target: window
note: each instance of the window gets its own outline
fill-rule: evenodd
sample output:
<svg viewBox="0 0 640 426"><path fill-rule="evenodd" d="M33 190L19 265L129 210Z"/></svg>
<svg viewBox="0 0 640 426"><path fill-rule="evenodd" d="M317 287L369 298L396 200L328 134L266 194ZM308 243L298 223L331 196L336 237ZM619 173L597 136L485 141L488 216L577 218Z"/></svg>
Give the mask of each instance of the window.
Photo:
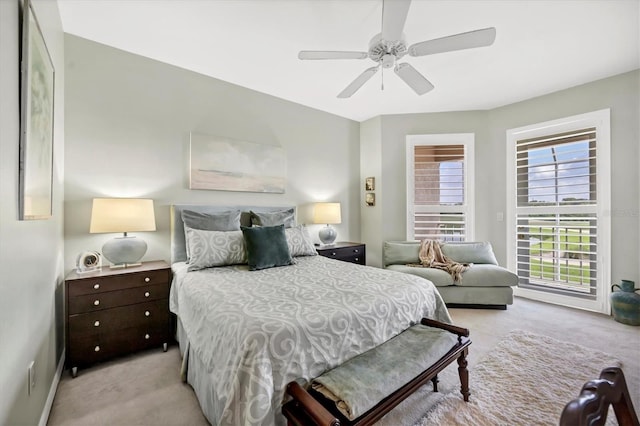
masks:
<svg viewBox="0 0 640 426"><path fill-rule="evenodd" d="M510 240L510 266L519 276L519 293L539 293L537 298L597 310L603 309L606 303L603 296L603 265L609 263L609 250L605 238L608 221L602 213L609 208L608 191L604 189L609 183L608 151L608 110L532 126L507 132L511 158L508 177L510 205L509 217L513 218ZM566 302L571 298L583 300Z"/></svg>
<svg viewBox="0 0 640 426"><path fill-rule="evenodd" d="M439 135L411 135L407 137L407 240L432 239L442 241L465 241L473 238L472 218L473 206L473 191L471 185L473 173L472 165L474 134L443 134Z"/></svg>

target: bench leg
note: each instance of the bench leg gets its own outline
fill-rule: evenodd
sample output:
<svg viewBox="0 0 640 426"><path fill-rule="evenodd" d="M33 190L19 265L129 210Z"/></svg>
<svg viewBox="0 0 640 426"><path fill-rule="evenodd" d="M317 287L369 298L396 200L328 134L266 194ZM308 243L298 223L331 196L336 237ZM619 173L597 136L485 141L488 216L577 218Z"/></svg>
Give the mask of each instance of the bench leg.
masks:
<svg viewBox="0 0 640 426"><path fill-rule="evenodd" d="M433 392L438 392L438 383L439 381L437 373L431 380L433 384Z"/></svg>
<svg viewBox="0 0 640 426"><path fill-rule="evenodd" d="M468 363L466 359L468 353L467 348L462 352L457 360L458 364L458 371L460 379L461 387L461 393L465 402L468 402L470 393L469 390L469 376L467 368Z"/></svg>

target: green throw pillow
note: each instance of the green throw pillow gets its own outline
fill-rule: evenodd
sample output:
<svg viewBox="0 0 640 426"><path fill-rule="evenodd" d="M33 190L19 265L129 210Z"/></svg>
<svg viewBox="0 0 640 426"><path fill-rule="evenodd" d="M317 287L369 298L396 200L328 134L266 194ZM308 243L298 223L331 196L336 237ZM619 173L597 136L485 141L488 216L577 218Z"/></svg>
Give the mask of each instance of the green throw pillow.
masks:
<svg viewBox="0 0 640 426"><path fill-rule="evenodd" d="M293 262L288 246L284 228L284 224L275 226L251 227L241 227L245 243L247 254L247 259L250 270L259 270L273 267L291 265Z"/></svg>

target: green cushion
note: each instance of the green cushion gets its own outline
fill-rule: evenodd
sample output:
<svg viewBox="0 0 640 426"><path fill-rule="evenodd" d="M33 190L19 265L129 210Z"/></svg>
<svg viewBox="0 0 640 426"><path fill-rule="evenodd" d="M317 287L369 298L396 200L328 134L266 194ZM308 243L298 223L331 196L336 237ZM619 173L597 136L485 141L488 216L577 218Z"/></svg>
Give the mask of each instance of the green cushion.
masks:
<svg viewBox="0 0 640 426"><path fill-rule="evenodd" d="M468 263L489 264L498 265L498 263L493 252L491 244L488 242L459 242L457 243L446 243L441 246L442 253L450 259L460 263Z"/></svg>
<svg viewBox="0 0 640 426"><path fill-rule="evenodd" d="M247 254L247 259L250 270L259 270L279 266L284 266L293 264L286 238L283 224L275 226L249 227L241 227L245 243Z"/></svg>
<svg viewBox="0 0 640 426"><path fill-rule="evenodd" d="M385 241L383 251L383 261L385 266L394 264L403 265L410 263L419 263L419 259L420 241Z"/></svg>

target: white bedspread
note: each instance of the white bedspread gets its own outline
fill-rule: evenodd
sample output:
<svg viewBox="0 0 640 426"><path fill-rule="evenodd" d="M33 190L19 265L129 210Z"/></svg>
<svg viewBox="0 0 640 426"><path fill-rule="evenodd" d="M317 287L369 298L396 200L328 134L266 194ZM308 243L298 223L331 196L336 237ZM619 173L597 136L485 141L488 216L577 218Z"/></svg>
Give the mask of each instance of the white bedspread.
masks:
<svg viewBox="0 0 640 426"><path fill-rule="evenodd" d="M204 412L213 425L263 425L284 424L285 420L280 411L287 383L298 378L308 381L351 358L378 345L396 335L425 317L451 323L447 309L435 287L428 281L412 275L338 261L318 256L296 258L297 265L249 272L246 265L215 268L189 272L180 264L174 264L174 282L171 290L170 309L179 316L194 355L198 358L213 382L206 396L195 389Z"/></svg>

